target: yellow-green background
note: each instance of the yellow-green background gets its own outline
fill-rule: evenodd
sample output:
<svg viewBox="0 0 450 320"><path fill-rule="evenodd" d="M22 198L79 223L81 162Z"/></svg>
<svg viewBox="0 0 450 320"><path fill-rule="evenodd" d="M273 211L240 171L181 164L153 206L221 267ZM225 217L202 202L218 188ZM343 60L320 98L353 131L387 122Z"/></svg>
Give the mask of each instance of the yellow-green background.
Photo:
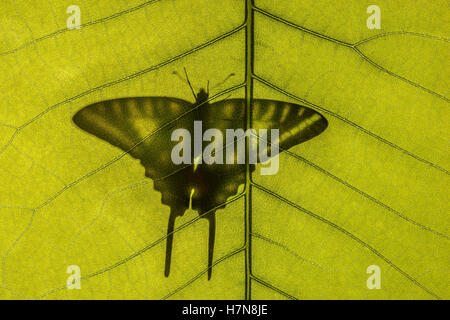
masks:
<svg viewBox="0 0 450 320"><path fill-rule="evenodd" d="M190 211L177 221L177 227L184 226L175 233L171 277L164 278L165 235L169 213L138 161L129 156L119 157L122 151L76 128L70 119L77 110L96 101L127 96L174 96L192 101L190 89L171 72L186 67L196 90L210 80L212 87L232 72L237 75L213 90L213 94L246 81L245 0L166 0L145 2L136 0L93 1L34 0L8 1L0 3L0 299L73 299L88 298L163 299L245 299L244 198L240 198L217 212L216 261L211 280L207 282L207 222ZM280 172L274 176L253 176L254 183L278 195L253 186L252 217L252 264L251 299L349 299L410 299L449 298L449 203L449 132L449 2L401 0L293 1L256 0L256 6L277 18L254 12L254 96L314 105L329 120L329 127L322 135L280 156ZM65 290L68 265L81 266L82 290ZM67 6L74 4L81 8L82 29L66 30ZM381 267L381 290L366 289L366 268L374 264ZM366 8L373 3L381 7L381 30L368 30ZM231 92L230 97L245 97L243 88Z"/></svg>

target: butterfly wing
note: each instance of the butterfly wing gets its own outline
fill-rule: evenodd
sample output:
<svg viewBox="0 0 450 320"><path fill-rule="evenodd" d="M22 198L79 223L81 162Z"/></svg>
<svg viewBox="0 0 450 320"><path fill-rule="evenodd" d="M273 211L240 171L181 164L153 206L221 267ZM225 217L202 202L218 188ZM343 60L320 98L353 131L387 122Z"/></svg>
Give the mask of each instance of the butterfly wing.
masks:
<svg viewBox="0 0 450 320"><path fill-rule="evenodd" d="M163 203L173 207L181 202L187 208L192 188L196 186L196 192L193 198L193 207L203 212L214 207L236 193L238 186L245 181L245 165L220 164L202 165L197 172L195 179L187 173L190 166L182 165L175 165L171 159L171 150L176 142L171 142L171 132L177 128L183 128L192 133L194 120L202 120L203 131L212 128L219 129L225 138L226 129L245 128L245 99L232 99L220 101L212 104L205 103L192 112L187 112L195 106L188 101L166 97L143 97L118 99L100 102L86 107L75 114L73 120L79 127L121 149L140 161L145 168L145 174L155 181L155 188L162 192ZM255 99L252 105L252 127L257 133L261 129L279 129L279 148L285 150L312 138L323 132L327 126L327 120L317 112L309 108L291 103L273 100ZM271 154L271 134L267 138L267 154ZM181 188L180 183L186 186Z"/></svg>
<svg viewBox="0 0 450 320"><path fill-rule="evenodd" d="M286 150L296 145L311 139L324 131L328 124L326 119L319 113L308 107L286 102L262 99L254 99L251 108L251 126L258 135L260 129L279 129L279 137L277 141L272 141L272 136L268 133L264 144L258 145L266 149L265 154L275 157L276 153L272 154L272 143L277 143L280 150ZM193 208L203 212L224 202L229 197L235 195L240 184L245 183L247 165L231 164L212 164L199 166L199 175L203 175L206 186L205 190L199 189L193 198ZM199 111L204 130L212 128L218 129L222 132L222 136L226 138L226 129L246 128L245 99L230 99L200 106ZM250 166L250 170L254 170L254 166ZM224 144L229 142L224 140ZM257 159L259 161L259 152Z"/></svg>
<svg viewBox="0 0 450 320"><path fill-rule="evenodd" d="M154 189L162 193L161 202L170 207L170 213L167 234L165 276L169 276L174 227L176 217L183 215L189 204L189 191L183 181L189 181L190 170L182 170L171 161L171 134L174 128L186 128L192 132L194 112L188 113L195 106L188 101L169 97L132 97L99 102L85 107L76 113L73 118L74 123L83 130L119 148L133 157L140 160L145 169L145 175L154 181Z"/></svg>
<svg viewBox="0 0 450 320"><path fill-rule="evenodd" d="M251 128L255 129L257 135L260 129L279 129L279 140L277 142L281 150L286 150L294 146L307 141L319 135L327 128L328 124L326 118L316 111L310 108L296 104L281 101L262 99L254 99L251 108ZM208 126L218 128L224 132L229 128L245 128L245 100L241 99L230 99L220 101L207 106L205 109L204 123ZM267 139L268 145L267 150L270 155L271 144L274 143L270 134L268 132ZM236 126L237 123L242 126Z"/></svg>
<svg viewBox="0 0 450 320"><path fill-rule="evenodd" d="M170 141L170 122L192 108L192 103L181 99L165 97L138 97L134 98L124 98L99 102L83 108L74 115L73 120L78 127L127 152L135 158L140 160L145 167L153 162L159 162L162 166L158 167L158 174L152 170L146 173L152 178L157 178L156 174L164 175L170 173L172 168L170 157L170 152L164 152L165 149L160 147L162 142Z"/></svg>
<svg viewBox="0 0 450 320"><path fill-rule="evenodd" d="M214 128L220 130L225 138L227 129L246 128L245 99L232 99L220 101L212 104L205 103L194 109L195 105L180 99L164 97L143 97L141 98L126 98L99 102L81 109L73 118L74 123L82 129L104 140L128 153L135 158L140 160L145 169L145 175L154 180L154 188L162 193L162 203L171 207L167 235L165 276L169 276L174 225L176 217L183 215L189 204L201 214L210 211L203 217L209 220L209 229L208 280L211 276L215 231L215 210L229 198L236 194L239 186L246 181L247 166L245 164L175 165L171 158L171 151L176 142L171 142L171 133L178 128L183 128L192 133L195 119L202 121L203 131ZM282 151L319 135L327 126L327 120L317 112L309 108L295 104L273 100L255 99L251 107L251 126L257 132L261 129L279 129L280 136L277 142ZM271 154L272 136L267 135L266 154ZM254 166L250 164L250 170L254 171ZM208 143L203 141L203 147Z"/></svg>
<svg viewBox="0 0 450 320"><path fill-rule="evenodd" d="M193 108L193 104L187 101L175 98L165 97L135 97L103 101L87 106L76 113L73 118L74 123L82 129L115 146L128 153L133 157L140 160L145 169L145 175L153 180L155 189L162 193L162 203L170 206L172 210L176 210L178 215L182 215L189 204L188 191L176 180L186 172L182 171L180 175L173 175L180 167L171 162L171 134L174 128L184 128L192 130L194 113L186 113Z"/></svg>
<svg viewBox="0 0 450 320"><path fill-rule="evenodd" d="M319 113L309 108L295 104L272 100L254 99L251 108L251 127L258 134L260 129L279 129L279 137L277 141L272 141L272 136L267 133L265 144L259 143L259 148L263 147L266 155L276 156L276 153L272 154L272 143L277 143L280 150L285 150L313 138L325 130L327 126L327 120ZM246 164L212 164L199 166L197 174L201 176L204 183L207 187L199 190L194 195L192 202L192 207L202 213L225 202L227 198L236 194L239 186L246 182L247 168ZM241 99L230 99L202 106L199 110L204 130L212 128L219 129L226 138L226 129L242 129L246 127L245 100ZM215 231L215 219L214 210L204 218L208 218L209 224L208 280L211 276L211 270L213 254ZM250 165L250 170L254 171L254 165ZM234 151L236 156L237 150L233 145ZM228 155L224 146L226 157ZM257 160L260 161L258 152ZM228 144L230 140L223 143Z"/></svg>

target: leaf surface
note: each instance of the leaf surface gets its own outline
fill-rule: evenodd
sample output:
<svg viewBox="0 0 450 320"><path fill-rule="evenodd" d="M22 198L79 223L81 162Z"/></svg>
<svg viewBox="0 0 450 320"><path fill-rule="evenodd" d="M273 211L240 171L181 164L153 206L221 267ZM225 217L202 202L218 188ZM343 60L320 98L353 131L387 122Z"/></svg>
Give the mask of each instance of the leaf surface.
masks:
<svg viewBox="0 0 450 320"><path fill-rule="evenodd" d="M246 1L167 0L102 2L86 0L80 4L83 27L78 30L66 30L67 8L71 1L54 1L38 6L32 1L1 3L0 80L0 212L1 298L76 299L80 298L143 299L394 299L448 298L449 226L448 79L448 4L444 1L416 1L406 6L403 1L380 1L382 30L369 30L366 25L368 1L345 1L331 6L328 1L255 1L251 11ZM96 137L86 135L70 121L77 111L97 101L136 96L169 96L192 101L190 88L171 72L181 71L186 67L195 90L211 82L214 99L246 98L272 99L305 105L323 114L329 123L326 132L280 155L280 172L273 176L259 176L256 171L236 196L229 198L225 209L216 211L217 227L212 279L207 281L208 223L191 210L176 221L170 278L164 277L165 241L169 208L161 204L161 196L136 159ZM81 267L82 289L69 291L66 287L68 265ZM381 270L381 290L368 290L366 268L377 264ZM232 72L235 76L220 84Z"/></svg>

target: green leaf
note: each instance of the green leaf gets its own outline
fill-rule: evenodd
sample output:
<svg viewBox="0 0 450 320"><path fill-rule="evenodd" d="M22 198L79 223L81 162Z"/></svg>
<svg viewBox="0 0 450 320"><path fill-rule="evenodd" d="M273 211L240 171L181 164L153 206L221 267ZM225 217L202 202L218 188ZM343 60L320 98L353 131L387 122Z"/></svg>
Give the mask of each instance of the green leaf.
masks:
<svg viewBox="0 0 450 320"><path fill-rule="evenodd" d="M1 3L0 84L2 98L0 102L0 256L0 297L5 299L30 298L55 299L105 298L142 299L420 299L449 298L448 278L449 244L448 195L449 179L447 74L449 70L448 6L445 1L426 2L380 1L381 29L369 30L366 25L368 1L317 1L252 1L235 0L117 1L113 4L87 0L80 4L82 28L71 30L66 29L67 7L73 3L61 0L38 5L31 1ZM275 176L260 176L258 167L239 194L229 199L225 209L216 211L217 226L212 279L207 281L208 224L192 209L176 221L170 277L164 277L165 243L169 208L161 203L161 196L136 159L96 137L87 135L73 124L72 116L85 106L98 101L132 96L170 96L192 101L189 87L171 72L182 71L185 66L195 90L206 85L208 79L218 99L250 97L279 100L305 105L323 114L330 124L323 134L280 154L280 171ZM81 290L67 290L67 267L76 264L81 270ZM370 264L381 269L381 289L368 290L366 283ZM235 76L220 84L232 72Z"/></svg>

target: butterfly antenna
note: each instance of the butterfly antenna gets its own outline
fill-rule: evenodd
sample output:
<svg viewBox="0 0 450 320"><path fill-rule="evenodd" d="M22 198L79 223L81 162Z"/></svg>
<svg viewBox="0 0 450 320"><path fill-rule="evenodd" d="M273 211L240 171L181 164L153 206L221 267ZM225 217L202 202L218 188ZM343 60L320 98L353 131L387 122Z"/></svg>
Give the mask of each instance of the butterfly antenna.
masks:
<svg viewBox="0 0 450 320"><path fill-rule="evenodd" d="M214 250L215 236L216 223L215 216L215 212L212 212L208 214L207 218L209 222L209 234L208 255L208 280L211 280L212 270L213 254Z"/></svg>
<svg viewBox="0 0 450 320"><path fill-rule="evenodd" d="M190 88L195 99L197 99L197 97L193 88L188 77L188 75L185 67L184 66L185 77L186 75L186 80Z"/></svg>
<svg viewBox="0 0 450 320"><path fill-rule="evenodd" d="M225 79L214 86L213 88L215 88L222 85L227 81L228 81L228 79L236 75L234 74L236 73L232 73L228 75Z"/></svg>

